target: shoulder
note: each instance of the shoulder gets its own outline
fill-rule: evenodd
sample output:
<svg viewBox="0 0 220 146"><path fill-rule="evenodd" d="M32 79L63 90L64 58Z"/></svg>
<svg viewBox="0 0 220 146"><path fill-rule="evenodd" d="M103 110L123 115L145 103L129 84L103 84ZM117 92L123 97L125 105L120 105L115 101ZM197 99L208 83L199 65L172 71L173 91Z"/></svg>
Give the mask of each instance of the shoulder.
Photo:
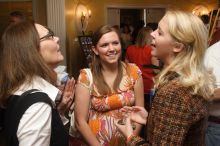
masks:
<svg viewBox="0 0 220 146"><path fill-rule="evenodd" d="M162 94L166 96L171 96L169 95L175 96L179 96L177 95L183 94L185 96L187 95L188 96L192 95L189 93L191 93L189 88L183 86L180 82L178 78L174 78L176 79L171 80L167 83L161 87L158 88L158 94Z"/></svg>
<svg viewBox="0 0 220 146"><path fill-rule="evenodd" d="M83 68L85 69L81 69L80 72L77 83L81 84L87 87L91 86L90 85L90 80L87 70L88 72L88 68Z"/></svg>
<svg viewBox="0 0 220 146"><path fill-rule="evenodd" d="M172 103L179 104L177 105L182 105L191 109L192 106L196 107L195 106L199 105L201 106L206 104L207 103L204 99L203 97L196 95L193 94L193 90L189 87L186 87L181 84L178 78L177 78L170 81L165 85L162 87L158 89L158 96L168 99L165 101L170 101Z"/></svg>
<svg viewBox="0 0 220 146"><path fill-rule="evenodd" d="M136 45L130 45L127 49L131 50L136 48Z"/></svg>
<svg viewBox="0 0 220 146"><path fill-rule="evenodd" d="M206 51L204 59L204 64L205 62L206 67L215 67L215 66L220 64L219 62L220 60L220 54L219 56L220 52L220 41L216 43L208 48Z"/></svg>
<svg viewBox="0 0 220 146"><path fill-rule="evenodd" d="M209 47L206 51L206 56L210 57L209 56L211 57L215 55L216 53L216 56L219 52L220 54L220 41L218 41L218 42Z"/></svg>
<svg viewBox="0 0 220 146"><path fill-rule="evenodd" d="M135 51L137 47L135 46L137 45L131 45L129 46L128 47L126 53L127 54L129 54L133 55L130 53L134 52L134 49Z"/></svg>
<svg viewBox="0 0 220 146"><path fill-rule="evenodd" d="M133 77L136 81L141 74L142 74L140 69L136 64L132 63L128 63L127 65L127 69L131 77Z"/></svg>

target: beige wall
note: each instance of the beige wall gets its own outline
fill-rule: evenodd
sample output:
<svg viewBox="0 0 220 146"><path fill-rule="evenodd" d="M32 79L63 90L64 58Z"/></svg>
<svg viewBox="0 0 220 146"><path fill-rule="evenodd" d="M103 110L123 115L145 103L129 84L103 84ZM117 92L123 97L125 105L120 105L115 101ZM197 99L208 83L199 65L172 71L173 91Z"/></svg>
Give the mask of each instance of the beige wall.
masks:
<svg viewBox="0 0 220 146"><path fill-rule="evenodd" d="M191 11L196 5L200 4L204 4L210 10L218 7L218 0L205 0L207 1L201 0L165 0L167 1L161 0L147 0L149 1L143 0L97 0L66 0L66 5L65 3L66 9L66 15L67 47L67 59L68 71L77 78L79 71L79 69L83 67L84 63L85 62L80 49L79 50L78 42L73 41L77 35L76 27L74 17L75 19L75 10L77 5L79 1L92 11L92 16L89 21L90 21L87 30L88 31L92 30L93 31L99 26L103 24L105 24L107 15L106 12L106 8L110 6L120 7L124 7L124 5L127 7L134 7L132 6L141 7L161 6L170 7L176 7L187 11Z"/></svg>
<svg viewBox="0 0 220 146"><path fill-rule="evenodd" d="M9 16L10 12L15 11L20 11L24 13L29 19L33 19L37 22L41 24L46 25L46 1L44 0L9 0L0 0L0 19L1 17L0 26L0 36L9 23Z"/></svg>
<svg viewBox="0 0 220 146"><path fill-rule="evenodd" d="M30 1L24 2L20 1L22 2L13 2L0 1L0 19L1 17L0 24L0 36L1 36L3 32L8 25L9 23L9 17L11 12L16 11L20 11L24 13L28 18L32 19L32 2Z"/></svg>

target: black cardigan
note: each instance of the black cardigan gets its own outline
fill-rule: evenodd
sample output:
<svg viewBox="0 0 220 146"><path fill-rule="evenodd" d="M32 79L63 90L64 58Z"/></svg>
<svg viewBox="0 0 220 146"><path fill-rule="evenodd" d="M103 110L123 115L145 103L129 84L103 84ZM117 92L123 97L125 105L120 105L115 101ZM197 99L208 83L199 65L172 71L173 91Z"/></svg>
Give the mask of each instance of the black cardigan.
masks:
<svg viewBox="0 0 220 146"><path fill-rule="evenodd" d="M22 116L29 107L35 103L39 102L43 102L50 105L52 109L51 132L50 146L68 146L68 134L61 120L60 116L48 95L42 92L37 91L37 92L32 93L32 92L37 90L33 89L22 94L21 96L15 95L10 96L8 104L5 115L5 129L7 145L10 146L18 146L19 144L17 137L17 131L20 120Z"/></svg>

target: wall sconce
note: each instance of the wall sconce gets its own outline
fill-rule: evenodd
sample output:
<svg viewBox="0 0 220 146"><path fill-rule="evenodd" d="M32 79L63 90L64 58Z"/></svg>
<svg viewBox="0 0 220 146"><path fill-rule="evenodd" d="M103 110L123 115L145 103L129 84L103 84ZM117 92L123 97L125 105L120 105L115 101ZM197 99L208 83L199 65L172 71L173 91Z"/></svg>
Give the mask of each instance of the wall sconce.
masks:
<svg viewBox="0 0 220 146"><path fill-rule="evenodd" d="M208 16L209 12L209 11L207 7L203 5L197 5L192 11L193 14L199 16L207 14Z"/></svg>
<svg viewBox="0 0 220 146"><path fill-rule="evenodd" d="M91 10L88 10L84 5L80 4L79 4L76 9L76 22L78 30L80 30L82 33L82 35L85 35L85 32L87 28L89 20L90 17L91 19Z"/></svg>

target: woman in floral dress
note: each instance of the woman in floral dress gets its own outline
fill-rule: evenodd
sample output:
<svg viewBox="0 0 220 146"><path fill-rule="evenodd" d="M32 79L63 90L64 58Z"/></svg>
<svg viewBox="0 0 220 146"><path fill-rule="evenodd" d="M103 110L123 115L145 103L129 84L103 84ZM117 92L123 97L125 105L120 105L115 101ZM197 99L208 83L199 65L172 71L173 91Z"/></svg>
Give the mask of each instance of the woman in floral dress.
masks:
<svg viewBox="0 0 220 146"><path fill-rule="evenodd" d="M140 106L144 106L143 81L140 69L136 65L132 64L127 64L121 61L121 44L117 30L110 26L106 25L99 28L96 32L93 37L93 60L91 65L91 69L82 69L79 76L78 81L76 88L75 110L76 124L77 128L87 144L94 146L122 146L126 145L126 140L124 136L119 132L115 126L114 121L119 119L123 119L124 115L121 114L120 109L125 106L132 106L136 105ZM134 133L139 134L141 129L141 125L137 123L134 123L135 127Z"/></svg>

